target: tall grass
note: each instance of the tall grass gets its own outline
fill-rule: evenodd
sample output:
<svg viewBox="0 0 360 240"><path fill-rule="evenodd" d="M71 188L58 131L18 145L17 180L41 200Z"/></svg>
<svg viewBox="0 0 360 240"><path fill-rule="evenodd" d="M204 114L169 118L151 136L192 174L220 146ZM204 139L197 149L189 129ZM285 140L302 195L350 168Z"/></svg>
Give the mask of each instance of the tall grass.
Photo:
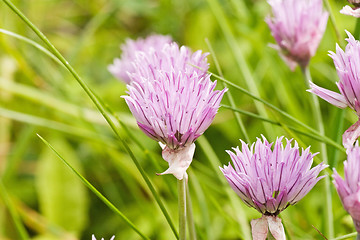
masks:
<svg viewBox="0 0 360 240"><path fill-rule="evenodd" d="M345 156L339 135L356 119L350 111L336 109L320 99L320 107L324 122L324 133L318 130L313 118L309 94L303 82L300 68L292 73L268 43L274 42L263 19L269 12L267 1L227 1L211 0L179 1L117 0L79 1L15 1L11 10L5 3L12 6L10 1L5 0L0 3L0 169L1 173L0 216L0 239L91 239L91 234L108 239L113 235L118 239L177 239L177 180L171 176L158 176L154 173L167 169L167 163L162 159L160 147L140 131L121 96L125 94L126 86L112 77L107 70L107 65L120 55L119 45L128 37L134 38L155 32L170 35L181 44L212 53L209 58L213 80L226 84L230 92L212 125L198 141L194 160L189 170L189 189L197 239L250 239L249 221L260 216L256 211L245 206L227 184L218 167L230 161L224 150L239 145L239 138L252 142L262 134L273 140L281 134L294 138L304 147L311 145L312 152L322 152L321 144L326 144L329 165L340 170ZM304 199L281 214L288 239L323 239L317 230L329 238L344 239L353 237L350 233L354 231L351 219L343 209L333 186L321 180ZM324 87L334 88L337 75L327 51L335 49L335 43L344 44L344 29L352 31L355 27L355 19L337 14L343 3L332 0L326 3L333 14L317 53L310 63L313 81ZM49 144L72 168L59 164L60 159L49 148ZM332 202L332 210L324 206L325 191ZM333 214L333 226L327 224L329 211ZM45 145L35 134L42 136L49 143Z"/></svg>

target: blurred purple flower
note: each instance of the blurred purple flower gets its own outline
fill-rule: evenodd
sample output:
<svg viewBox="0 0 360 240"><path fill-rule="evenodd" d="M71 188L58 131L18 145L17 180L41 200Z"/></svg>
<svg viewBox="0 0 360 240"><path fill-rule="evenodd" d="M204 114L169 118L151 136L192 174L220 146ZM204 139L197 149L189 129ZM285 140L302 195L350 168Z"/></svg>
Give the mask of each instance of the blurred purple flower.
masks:
<svg viewBox="0 0 360 240"><path fill-rule="evenodd" d="M360 16L360 0L348 0L348 2L354 6L353 8L349 6L344 6L342 10L340 10L340 13L347 15L353 16L357 18L359 18Z"/></svg>
<svg viewBox="0 0 360 240"><path fill-rule="evenodd" d="M161 51L153 50L149 52L138 52L134 61L135 72L129 75L131 79L131 83L127 85L128 89L128 96L123 96L142 131L151 138L161 143L163 150L162 154L164 159L169 163L169 168L163 174L172 174L177 178L181 180L186 175L186 171L192 160L195 148L194 141L209 127L215 116L218 110L220 102L227 88L220 91L214 89L217 82L212 82L209 75L205 72L188 64L190 62L202 67L209 68L206 59L207 54L203 54L199 51L193 53L186 47L180 47L175 43L164 45Z"/></svg>
<svg viewBox="0 0 360 240"><path fill-rule="evenodd" d="M156 72L167 73L175 72L176 73L180 73L180 72L190 78L196 73L199 79L206 76L209 65L207 61L208 53L204 53L200 50L192 53L191 49L185 46L179 47L177 43L173 42L170 44L164 44L161 49L151 49L147 52L136 52L135 57L132 62L134 68L133 72L129 73L130 81L142 81L148 79L157 79Z"/></svg>
<svg viewBox="0 0 360 240"><path fill-rule="evenodd" d="M96 240L96 238L94 234L92 236L92 240ZM113 237L109 240L114 240L115 238L115 236L111 236ZM101 240L104 240L104 238L101 238Z"/></svg>
<svg viewBox="0 0 360 240"><path fill-rule="evenodd" d="M356 226L356 230L360 235L360 147L356 146L356 147L347 149L348 157L344 164L344 172L345 174L344 181L334 169L333 177L333 182L337 190L339 196L345 209L351 216L354 222L355 228Z"/></svg>
<svg viewBox="0 0 360 240"><path fill-rule="evenodd" d="M302 67L306 67L310 59L315 53L325 31L328 18L328 12L323 11L322 0L268 0L268 2L272 8L273 17L267 17L265 21L266 21L278 45L271 45L278 50L280 55L293 71L298 63Z"/></svg>
<svg viewBox="0 0 360 240"><path fill-rule="evenodd" d="M113 64L108 66L108 70L117 78L123 81L128 84L130 82L130 78L128 76L128 72L133 73L135 69L132 62L135 58L137 51L147 52L152 49L156 50L160 50L165 44L173 42L171 36L153 34L145 38L138 38L137 40L127 39L125 43L120 46L122 53L121 58L115 58Z"/></svg>
<svg viewBox="0 0 360 240"><path fill-rule="evenodd" d="M348 43L344 51L336 44L336 53L330 51L329 55L333 60L340 80L337 85L341 94L322 88L310 82L311 89L309 91L317 95L332 104L340 108L351 107L360 118L360 105L359 101L360 93L360 55L360 42L356 40L348 31L346 31L348 38L346 39ZM346 148L351 147L360 135L360 121L358 121L345 132L343 136L343 144Z"/></svg>
<svg viewBox="0 0 360 240"><path fill-rule="evenodd" d="M311 154L308 148L302 151L301 155L296 141L294 141L294 147L291 146L291 140L286 139L286 146L284 147L282 141L283 137L278 138L274 144L268 142L264 136L262 141L258 138L256 142L250 148L246 143L242 141L242 148L233 148L234 152L226 151L230 156L233 163L234 167L230 164L221 169L231 187L248 206L254 208L266 217L252 221L253 233L258 237L255 239L266 239L258 235L261 231L266 238L267 228L263 227L268 225L274 237L279 236L277 239L283 239L281 220L276 218L278 214L289 206L295 204L306 195L323 176L318 177L318 173L328 166L322 163L311 169L315 154ZM270 148L274 145L273 150Z"/></svg>

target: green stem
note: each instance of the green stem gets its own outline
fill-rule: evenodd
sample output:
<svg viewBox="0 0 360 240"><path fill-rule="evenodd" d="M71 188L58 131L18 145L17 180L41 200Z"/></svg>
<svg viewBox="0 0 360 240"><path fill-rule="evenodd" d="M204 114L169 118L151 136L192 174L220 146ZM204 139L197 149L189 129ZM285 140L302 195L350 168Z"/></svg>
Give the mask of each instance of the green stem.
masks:
<svg viewBox="0 0 360 240"><path fill-rule="evenodd" d="M250 143L250 140L245 127L242 120L240 115L238 112L234 112L234 115L237 123L240 129L244 136L246 142ZM224 77L223 76L220 66L214 51L210 42L206 37L205 41L207 44L214 61L216 68L220 76ZM224 95L226 95L231 107L234 107L235 109L235 102L233 97L230 91L229 91ZM227 84L224 82L222 82L222 85L226 88L227 88Z"/></svg>
<svg viewBox="0 0 360 240"><path fill-rule="evenodd" d="M186 186L186 207L187 219L189 234L189 239L192 240L196 240L196 232L193 215L192 204L189 188L188 183Z"/></svg>
<svg viewBox="0 0 360 240"><path fill-rule="evenodd" d="M15 208L10 198L4 185L3 184L2 180L0 180L0 195L8 209L11 216L14 222L16 228L22 240L28 240L29 238L29 236L24 225L23 224L20 218L18 213Z"/></svg>
<svg viewBox="0 0 360 240"><path fill-rule="evenodd" d="M329 16L331 24L333 27L337 41L341 44L343 41L340 36L340 34L338 28L336 24L335 17L332 10L329 0L324 0L325 7L326 7L329 13Z"/></svg>
<svg viewBox="0 0 360 240"><path fill-rule="evenodd" d="M332 211L332 202L330 185L330 181L329 177L325 177L325 182L326 206L327 217L326 220L327 221L328 233L329 238L333 238L334 236L333 214ZM325 135L324 127L319 103L317 96L315 94L311 94L312 99L311 104L312 109L315 122L316 122L320 135L326 136ZM303 74L305 83L307 88L311 88L309 86L309 82L312 81L310 72L308 67L302 67L301 69ZM328 163L327 151L326 144L324 143L320 143L321 149L321 154L323 162L326 164Z"/></svg>
<svg viewBox="0 0 360 240"><path fill-rule="evenodd" d="M25 37L10 31L3 29L0 28L0 33L2 33L12 37L16 38L29 44L37 48L48 56L56 62L62 66L63 66L59 59L46 49L42 46L34 41L31 40Z"/></svg>
<svg viewBox="0 0 360 240"><path fill-rule="evenodd" d="M360 37L360 19L358 18L357 17L356 24L354 32L354 36L356 40L357 38L359 41Z"/></svg>
<svg viewBox="0 0 360 240"><path fill-rule="evenodd" d="M241 230L240 239L251 239L251 231L248 222L247 214L243 208L244 204L240 202L240 199L229 186L226 179L222 173L219 168L222 164L220 160L209 142L203 134L197 141L199 145L208 159L209 163L218 179L221 184L221 188L224 189L229 199L232 206L232 210L236 217L237 222Z"/></svg>
<svg viewBox="0 0 360 240"><path fill-rule="evenodd" d="M328 138L318 134L305 132L299 129L280 122L279 121L275 121L250 112L229 106L225 105L221 105L221 107L226 108L231 110L251 117L256 118L260 120L265 121L278 126L285 127L293 131L301 134L308 137L318 140L318 141L326 143L340 150L345 152L344 148L340 145Z"/></svg>
<svg viewBox="0 0 360 240"><path fill-rule="evenodd" d="M230 27L225 14L218 0L207 0L208 3L222 31L226 41L235 59L235 61L241 73L241 76L247 87L252 94L256 96L260 96L255 79L254 79L249 66L245 58L237 40L232 31L231 27ZM255 106L261 116L268 117L265 107L257 102L255 102ZM264 123L265 132L270 136L274 134L272 130L271 132L268 124Z"/></svg>
<svg viewBox="0 0 360 240"><path fill-rule="evenodd" d="M331 239L328 240L340 240L349 239L351 237L356 237L357 235L357 233L355 232L353 233L347 234L342 236Z"/></svg>
<svg viewBox="0 0 360 240"><path fill-rule="evenodd" d="M186 238L186 184L187 179L184 177L182 180L178 180L178 198L179 218L179 240L185 240Z"/></svg>
<svg viewBox="0 0 360 240"><path fill-rule="evenodd" d="M247 90L239 86L220 76L213 73L212 74L213 76L222 81L233 87L243 93L262 103L272 109L278 112L282 115L296 123L313 133L319 135L319 132L316 130L305 124L289 114L272 104L265 100L254 95ZM324 136L322 137L326 138L328 137ZM327 140L331 141L333 140L329 139ZM212 72L207 71L210 73Z"/></svg>
<svg viewBox="0 0 360 240"><path fill-rule="evenodd" d="M273 236L269 230L267 237L267 240L276 240Z"/></svg>
<svg viewBox="0 0 360 240"><path fill-rule="evenodd" d="M172 226L172 223L168 214L160 198L145 172L138 161L128 145L124 139L122 138L110 116L106 111L104 106L102 105L100 101L92 91L87 85L80 77L76 71L53 45L47 38L27 17L9 0L3 0L3 2L9 6L38 36L47 46L50 50L61 62L66 68L73 76L93 102L99 111L103 116L115 134L122 144L125 150L126 150L136 166L153 195L162 212L167 220L169 225ZM172 228L174 235L178 240L178 235L174 229Z"/></svg>
<svg viewBox="0 0 360 240"><path fill-rule="evenodd" d="M120 211L103 195L86 179L63 158L47 141L38 134L37 135L54 153L74 172L89 189L102 201L114 212L120 216L128 225L144 239L150 240L149 239L149 238L142 233L124 214Z"/></svg>

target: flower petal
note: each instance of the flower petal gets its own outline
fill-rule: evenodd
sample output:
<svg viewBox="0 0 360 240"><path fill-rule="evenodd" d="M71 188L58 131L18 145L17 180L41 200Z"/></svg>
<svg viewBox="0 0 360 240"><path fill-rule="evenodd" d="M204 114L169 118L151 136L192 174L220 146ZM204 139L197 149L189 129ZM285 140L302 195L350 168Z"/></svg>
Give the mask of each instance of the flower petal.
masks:
<svg viewBox="0 0 360 240"><path fill-rule="evenodd" d="M344 96L340 94L329 90L318 86L311 82L309 82L311 89L307 90L308 91L315 94L326 101L340 108L344 108L347 107L347 103Z"/></svg>
<svg viewBox="0 0 360 240"><path fill-rule="evenodd" d="M360 135L360 118L356 123L349 127L344 133L342 137L343 139L343 145L346 149L347 148L353 147L353 146L355 142L358 138Z"/></svg>

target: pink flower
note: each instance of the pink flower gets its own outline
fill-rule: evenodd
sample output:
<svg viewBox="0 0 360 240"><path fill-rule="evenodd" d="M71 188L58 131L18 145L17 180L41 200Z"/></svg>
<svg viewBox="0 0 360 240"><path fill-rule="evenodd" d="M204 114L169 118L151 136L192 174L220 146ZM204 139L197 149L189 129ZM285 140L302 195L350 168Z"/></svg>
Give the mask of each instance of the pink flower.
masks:
<svg viewBox="0 0 360 240"><path fill-rule="evenodd" d="M284 235L281 220L276 216L290 205L294 205L306 195L323 176L318 177L318 173L328 166L322 163L313 168L311 168L315 154L311 154L308 147L300 155L298 144L294 140L294 146L291 146L291 140L286 139L286 147L282 142L283 137L278 138L274 143L269 143L264 136L262 142L260 138L250 147L242 141L242 148L233 148L234 152L226 151L230 156L233 163L234 167L230 164L221 169L229 184L247 206L254 208L263 214L263 218L252 221L252 226L254 239L265 239L269 228L274 237L279 236L275 239L284 239Z"/></svg>
<svg viewBox="0 0 360 240"><path fill-rule="evenodd" d="M339 196L345 209L351 216L353 220L356 230L360 235L360 147L356 146L356 147L348 149L348 157L346 161L344 161L344 171L345 175L344 180L338 174L334 168L333 182L337 190Z"/></svg>
<svg viewBox="0 0 360 240"><path fill-rule="evenodd" d="M156 50L160 50L165 44L173 42L170 36L159 35L155 34L149 36L145 38L140 38L136 40L128 39L126 40L125 44L121 45L122 54L120 59L118 58L115 59L113 64L108 66L108 70L117 78L123 81L128 84L130 82L130 78L128 77L128 73L133 73L135 69L132 62L135 58L136 53L139 51L143 52L147 52L152 49Z"/></svg>
<svg viewBox="0 0 360 240"><path fill-rule="evenodd" d="M162 156L169 164L169 169L162 174L173 174L176 178L181 179L186 175L186 171L192 160L195 148L194 142L211 124L218 110L222 98L226 90L214 90L217 82L212 82L209 75L202 70L187 64L190 62L207 69L208 65L206 61L207 54L201 54L200 51L193 53L186 47L179 47L176 43L166 44L160 51L152 50L148 52L138 52L134 61L135 72L129 75L132 82L127 85L128 91L128 96L123 96L142 131L151 138L161 143L163 150Z"/></svg>
<svg viewBox="0 0 360 240"><path fill-rule="evenodd" d="M306 67L310 59L315 53L325 31L328 18L328 13L322 10L322 0L267 0L272 7L273 17L267 17L266 21L277 43L274 47L278 50L281 56L293 71L298 63L301 67Z"/></svg>
<svg viewBox="0 0 360 240"><path fill-rule="evenodd" d="M340 80L337 85L341 94L320 87L310 82L311 89L309 91L317 95L332 104L340 108L351 107L360 118L360 102L359 104L360 90L360 42L356 40L348 31L346 31L348 38L346 39L348 43L344 52L337 44L336 47L336 53L332 52L329 55L333 60ZM360 135L360 122L358 121L345 132L343 136L343 144L346 148L351 147Z"/></svg>

